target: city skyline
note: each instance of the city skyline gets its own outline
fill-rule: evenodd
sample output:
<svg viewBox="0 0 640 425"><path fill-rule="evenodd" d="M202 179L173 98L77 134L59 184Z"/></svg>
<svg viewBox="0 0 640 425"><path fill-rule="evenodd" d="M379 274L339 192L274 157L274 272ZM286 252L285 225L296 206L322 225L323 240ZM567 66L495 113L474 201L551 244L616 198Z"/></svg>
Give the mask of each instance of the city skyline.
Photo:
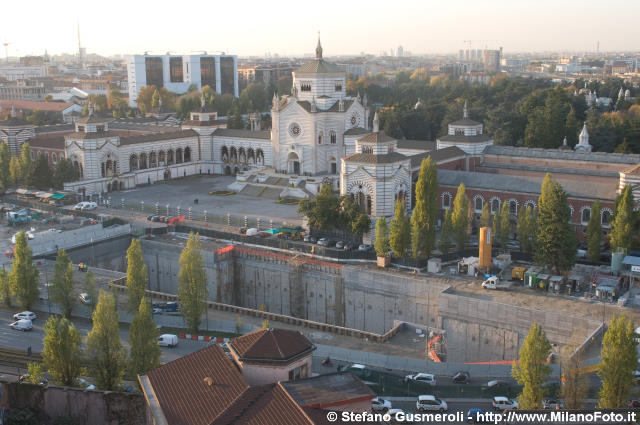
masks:
<svg viewBox="0 0 640 425"><path fill-rule="evenodd" d="M594 0L558 4L550 0L513 2L498 0L480 3L462 0L421 2L401 1L392 8L384 8L378 3L369 4L326 2L321 9L309 11L290 1L279 2L277 7L263 3L250 3L240 11L235 4L207 3L197 4L184 11L166 12L174 4L163 2L152 10L146 10L144 5L117 0L106 10L73 0L63 9L49 2L35 1L34 7L42 12L30 17L31 25L26 27L20 20L9 20L0 29L0 42L7 43L9 56L40 55L46 49L50 54L75 53L78 49L78 23L82 45L88 52L107 56L116 54L167 53L185 54L205 50L211 54L221 51L242 56L263 56L268 53L284 56L300 56L312 54L318 30L327 56L373 54L395 50L399 46L415 55L428 54L453 54L461 49L504 48L505 53L556 51L595 52L599 42L600 51L632 51L637 48L634 41L640 37L640 27L621 24L621 16L632 16L640 11L640 5L630 0L615 1L602 11ZM8 15L24 13L24 7L16 2L3 6ZM53 21L58 28L43 38L40 31L33 28L51 28ZM128 27L131 31L114 30ZM228 19L235 14L237 19Z"/></svg>

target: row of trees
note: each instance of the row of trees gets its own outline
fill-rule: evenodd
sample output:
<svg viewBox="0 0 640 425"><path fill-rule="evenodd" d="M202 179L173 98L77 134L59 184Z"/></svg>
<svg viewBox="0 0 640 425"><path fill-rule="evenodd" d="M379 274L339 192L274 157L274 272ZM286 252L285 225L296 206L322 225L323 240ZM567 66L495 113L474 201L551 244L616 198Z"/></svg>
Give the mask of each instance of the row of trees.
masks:
<svg viewBox="0 0 640 425"><path fill-rule="evenodd" d="M612 152L618 148L624 152L640 153L640 100L637 96L633 103L623 100L617 101L619 88L630 89L633 95L635 89L620 79L610 78L602 82L589 82L589 89L596 90L599 96L613 97L613 110L588 109L584 95L574 93L584 87L584 81L578 80L574 84L564 83L555 86L550 80L517 78L496 75L489 85L475 85L447 76L439 76L428 78L425 72L418 70L397 73L394 84L388 85L388 79L375 76L347 80L347 91L350 96L366 92L371 102L386 105L379 113L381 127L385 133L397 138L432 140L447 133L447 124L461 117L464 101L468 99L470 116L484 123L485 131L492 136L498 145L511 145L544 148L558 148L566 135L569 146L577 144L582 122L586 120L590 136L590 142L596 150ZM414 110L415 104L420 97L422 106Z"/></svg>
<svg viewBox="0 0 640 425"><path fill-rule="evenodd" d="M625 316L617 316L612 319L604 336L602 345L601 360L597 373L602 383L599 393L598 408L622 408L627 406L635 380L638 358L637 345L632 321ZM552 371L548 363L552 351L551 346L542 327L534 322L520 350L519 362L512 365L512 376L524 387L518 399L519 409L542 409L542 400L546 397L544 385ZM589 385L588 376L581 370L585 365L582 354L575 350L578 345L569 343L562 354L562 377L561 396L565 401L565 409L582 409L588 394Z"/></svg>

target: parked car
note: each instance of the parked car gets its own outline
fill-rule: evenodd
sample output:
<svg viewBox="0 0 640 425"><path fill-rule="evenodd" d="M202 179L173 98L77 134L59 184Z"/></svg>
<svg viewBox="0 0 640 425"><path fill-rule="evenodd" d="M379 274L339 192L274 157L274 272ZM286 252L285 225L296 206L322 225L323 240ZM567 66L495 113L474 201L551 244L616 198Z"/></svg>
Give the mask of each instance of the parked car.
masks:
<svg viewBox="0 0 640 425"><path fill-rule="evenodd" d="M158 343L160 346L164 346L172 348L178 345L178 339L177 335L171 334L163 334L158 337Z"/></svg>
<svg viewBox="0 0 640 425"><path fill-rule="evenodd" d="M429 384L429 385L434 386L436 385L436 380L434 375L433 374L423 373L419 373L415 374L411 374L406 376L404 380L406 382L413 382Z"/></svg>
<svg viewBox="0 0 640 425"><path fill-rule="evenodd" d="M25 331L29 331L32 330L33 326L32 325L32 321L27 319L21 319L10 324L10 327L15 330Z"/></svg>
<svg viewBox="0 0 640 425"><path fill-rule="evenodd" d="M345 243L342 241L337 241L335 245L336 248L339 249L344 249Z"/></svg>
<svg viewBox="0 0 640 425"><path fill-rule="evenodd" d="M555 399L551 398L547 398L543 400L542 405L543 409L560 409L564 408L564 403L560 400Z"/></svg>
<svg viewBox="0 0 640 425"><path fill-rule="evenodd" d="M78 210L83 210L87 202L80 202L74 206L74 210L80 211Z"/></svg>
<svg viewBox="0 0 640 425"><path fill-rule="evenodd" d="M148 215L146 219L148 220L146 221L151 221L153 217L153 215Z"/></svg>
<svg viewBox="0 0 640 425"><path fill-rule="evenodd" d="M390 419L387 423L390 424L394 424L409 423L409 422L406 418L406 412L405 412L401 409L395 408L391 408L393 409L388 410L387 414L389 415ZM404 420L396 420L396 418L404 418Z"/></svg>
<svg viewBox="0 0 640 425"><path fill-rule="evenodd" d="M501 411L508 410L517 409L518 405L517 401L508 399L507 397L501 396L494 396L492 403L494 409L499 410L503 410Z"/></svg>
<svg viewBox="0 0 640 425"><path fill-rule="evenodd" d="M13 319L16 320L20 320L24 319L32 321L36 319L37 318L36 314L30 311L22 311L24 312L20 312L13 315Z"/></svg>
<svg viewBox="0 0 640 425"><path fill-rule="evenodd" d="M153 215L151 221L154 222L160 222L160 216Z"/></svg>
<svg viewBox="0 0 640 425"><path fill-rule="evenodd" d="M90 302L92 302L90 297L88 293L80 293L79 296L79 298L82 303L87 305L92 303Z"/></svg>
<svg viewBox="0 0 640 425"><path fill-rule="evenodd" d="M49 203L48 204L52 206L59 207L63 207L64 205L62 201L58 200L51 200L47 202Z"/></svg>
<svg viewBox="0 0 640 425"><path fill-rule="evenodd" d="M466 421L467 423L472 424L489 423L493 423L493 421L489 421L484 410L479 408L472 408L467 412Z"/></svg>
<svg viewBox="0 0 640 425"><path fill-rule="evenodd" d="M355 249L356 247L356 245L350 242L349 242L345 244L343 249L346 251L350 251Z"/></svg>
<svg viewBox="0 0 640 425"><path fill-rule="evenodd" d="M329 239L327 238L320 238L317 242L318 245L323 246L329 246Z"/></svg>
<svg viewBox="0 0 640 425"><path fill-rule="evenodd" d="M377 397L371 400L371 410L374 412L381 412L385 413L386 412L390 409L392 408L392 404L390 401L383 399L379 397Z"/></svg>
<svg viewBox="0 0 640 425"><path fill-rule="evenodd" d="M311 235L305 235L303 241L309 243L316 243L317 241L317 239Z"/></svg>
<svg viewBox="0 0 640 425"><path fill-rule="evenodd" d="M419 411L434 411L443 412L448 409L447 403L444 401L439 399L432 395L419 395L416 404L416 409Z"/></svg>
<svg viewBox="0 0 640 425"><path fill-rule="evenodd" d="M368 251L372 250L372 245L366 244L360 244L358 248L359 251Z"/></svg>
<svg viewBox="0 0 640 425"><path fill-rule="evenodd" d="M340 371L347 371L352 373L358 377L362 379L364 379L370 376L371 374L371 370L366 367L365 365L359 364L350 364L352 365L340 367Z"/></svg>
<svg viewBox="0 0 640 425"><path fill-rule="evenodd" d="M96 202L84 202L82 207L81 208L82 211L93 210L97 209L97 205L98 206Z"/></svg>
<svg viewBox="0 0 640 425"><path fill-rule="evenodd" d="M459 384L469 384L470 382L470 375L468 372L464 372L460 371L453 375L452 380L454 383Z"/></svg>

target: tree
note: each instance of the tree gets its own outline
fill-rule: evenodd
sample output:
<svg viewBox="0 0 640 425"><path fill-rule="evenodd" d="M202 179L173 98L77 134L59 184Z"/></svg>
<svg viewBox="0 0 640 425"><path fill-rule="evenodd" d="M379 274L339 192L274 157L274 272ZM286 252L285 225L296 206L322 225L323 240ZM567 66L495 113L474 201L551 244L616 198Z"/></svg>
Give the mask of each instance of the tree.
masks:
<svg viewBox="0 0 640 425"><path fill-rule="evenodd" d="M33 263L31 248L27 245L27 238L24 231L20 231L16 236L16 243L14 251L14 258L9 276L9 280L11 293L17 300L19 306L23 309L30 310L38 299L39 293L38 285L39 275L39 270Z"/></svg>
<svg viewBox="0 0 640 425"><path fill-rule="evenodd" d="M602 379L602 385L599 396L598 408L625 408L635 381L634 372L637 368L638 358L637 347L632 320L625 316L616 316L610 322L603 339L601 354L601 361L597 375Z"/></svg>
<svg viewBox="0 0 640 425"><path fill-rule="evenodd" d="M499 216L499 221L497 227L497 233L495 236L499 242L502 249L506 251L508 247L508 242L510 238L511 229L511 225L510 210L508 201L504 201Z"/></svg>
<svg viewBox="0 0 640 425"><path fill-rule="evenodd" d="M634 196L630 185L626 185L616 200L615 205L615 211L613 219L611 223L610 242L612 250L619 249L630 250L632 239Z"/></svg>
<svg viewBox="0 0 640 425"><path fill-rule="evenodd" d="M20 174L26 186L31 186L32 182L34 166L33 162L31 159L31 149L29 143L24 142L21 149L20 162L21 171Z"/></svg>
<svg viewBox="0 0 640 425"><path fill-rule="evenodd" d="M155 90L153 93L151 103L151 108L155 108L159 106L160 100L160 94L158 90Z"/></svg>
<svg viewBox="0 0 640 425"><path fill-rule="evenodd" d="M369 216L363 212L351 197L346 196L342 196L339 201L338 218L338 222L333 224L334 226L360 236L369 231L371 221Z"/></svg>
<svg viewBox="0 0 640 425"><path fill-rule="evenodd" d="M387 257L390 248L389 243L389 232L388 225L387 221L385 217L381 217L376 220L375 235L374 248L378 257Z"/></svg>
<svg viewBox="0 0 640 425"><path fill-rule="evenodd" d="M596 262L600 260L600 245L602 238L602 231L600 218L601 216L600 200L596 200L591 208L591 213L587 228L587 251L591 261Z"/></svg>
<svg viewBox="0 0 640 425"><path fill-rule="evenodd" d="M45 331L42 354L43 362L49 373L54 379L63 385L70 386L74 384L78 376L80 376L82 367L82 337L78 329L65 318L61 318L54 316L50 316L44 325Z"/></svg>
<svg viewBox="0 0 640 425"><path fill-rule="evenodd" d="M143 297L140 302L137 314L131 324L129 336L130 356L130 372L135 375L143 374L161 364L160 360L161 352L157 341L159 333L153 320L150 302L147 298Z"/></svg>
<svg viewBox="0 0 640 425"><path fill-rule="evenodd" d="M70 182L78 180L78 170L74 166L71 159L66 158L58 159L53 176L53 184L54 188L59 189L63 189L63 184L66 182Z"/></svg>
<svg viewBox="0 0 640 425"><path fill-rule="evenodd" d="M190 233L188 241L180 256L179 261L180 268L178 276L178 296L180 307L188 326L189 330L193 333L197 332L204 312L206 307L205 302L208 292L206 282L206 275L201 250L199 234Z"/></svg>
<svg viewBox="0 0 640 425"><path fill-rule="evenodd" d="M457 251L463 250L468 237L469 217L469 202L466 196L466 188L464 183L460 183L454 200L452 218L452 228Z"/></svg>
<svg viewBox="0 0 640 425"><path fill-rule="evenodd" d="M95 384L100 390L115 390L120 383L124 374L126 366L126 351L121 342L119 330L119 317L116 307L116 300L113 294L101 290L96 308L92 315L93 328L87 335L86 346L86 355L89 366L89 374L94 378Z"/></svg>
<svg viewBox="0 0 640 425"><path fill-rule="evenodd" d="M5 143L0 143L0 182L1 188L5 189L8 188L11 181L10 167L11 155L8 145Z"/></svg>
<svg viewBox="0 0 640 425"><path fill-rule="evenodd" d="M430 156L422 160L415 191L415 207L410 220L411 226L411 244L412 254L414 258L428 258L435 247L436 236L438 184L436 163L432 161Z"/></svg>
<svg viewBox="0 0 640 425"><path fill-rule="evenodd" d="M84 292L88 294L90 302L89 303L91 309L94 309L97 303L98 293L96 285L96 280L94 275L90 270L86 272L84 286L83 285Z"/></svg>
<svg viewBox="0 0 640 425"><path fill-rule="evenodd" d="M523 389L518 399L519 408L524 409L540 409L545 395L544 392L543 384L547 379L551 372L551 368L546 361L551 352L551 345L547 338L545 333L541 326L534 322L519 352L519 363L514 363L512 369L512 375L520 385L523 385Z"/></svg>
<svg viewBox="0 0 640 425"><path fill-rule="evenodd" d="M45 379L43 366L41 363L33 362L29 362L27 366L27 373L26 382L37 384L41 383Z"/></svg>
<svg viewBox="0 0 640 425"><path fill-rule="evenodd" d="M138 106L143 113L151 109L152 107L152 98L157 90L156 86L152 85L151 86L147 86L140 88L136 101Z"/></svg>
<svg viewBox="0 0 640 425"><path fill-rule="evenodd" d="M73 275L73 266L67 254L64 249L59 249L56 261L54 268L54 274L52 283L50 296L52 301L60 306L61 311L64 317L70 318L76 303L77 296L74 284Z"/></svg>
<svg viewBox="0 0 640 425"><path fill-rule="evenodd" d="M9 169L10 180L13 185L16 186L19 184L22 178L22 167L19 158L16 156L12 156L10 160Z"/></svg>
<svg viewBox="0 0 640 425"><path fill-rule="evenodd" d="M442 222L441 235L440 239L439 248L442 254L448 254L451 248L451 239L453 226L452 221L452 214L450 210L445 210L444 214L444 218Z"/></svg>
<svg viewBox="0 0 640 425"><path fill-rule="evenodd" d="M322 230L330 230L339 220L338 212L340 205L340 200L333 192L331 188L328 184L323 184L317 196L310 200L306 199L300 202L298 209L298 213L300 213L307 217L309 226L315 228Z"/></svg>
<svg viewBox="0 0 640 425"><path fill-rule="evenodd" d="M480 227L491 227L491 215L489 206L489 202L484 202L481 213L480 222Z"/></svg>
<svg viewBox="0 0 640 425"><path fill-rule="evenodd" d="M244 125L241 111L239 107L236 103L232 108L227 120L227 128L234 129L243 129Z"/></svg>
<svg viewBox="0 0 640 425"><path fill-rule="evenodd" d="M537 237L537 250L535 259L538 264L551 266L559 274L572 268L575 262L577 243L576 235L570 222L571 213L567 200L567 195L559 184L551 178L551 174L547 174L542 183L541 193L538 202Z"/></svg>
<svg viewBox="0 0 640 425"><path fill-rule="evenodd" d="M130 246L127 250L127 282L126 280L128 298L127 309L132 314L136 312L140 303L140 300L144 297L147 286L148 277L147 274L147 266L144 264L140 240L136 239L132 239Z"/></svg>
<svg viewBox="0 0 640 425"><path fill-rule="evenodd" d="M518 215L517 234L520 246L520 250L527 253L533 253L535 248L536 228L536 219L535 210L530 205L525 208L521 208Z"/></svg>
<svg viewBox="0 0 640 425"><path fill-rule="evenodd" d="M406 206L404 199L398 199L395 204L395 212L394 219L391 223L389 241L391 250L399 257L405 257L410 243L410 230L409 219L405 216Z"/></svg>
<svg viewBox="0 0 640 425"><path fill-rule="evenodd" d="M53 176L51 170L47 157L43 154L38 156L33 170L32 185L38 189L46 190L52 187L52 180Z"/></svg>
<svg viewBox="0 0 640 425"><path fill-rule="evenodd" d="M11 288L9 279L9 275L6 269L0 269L0 302L7 307L11 307Z"/></svg>

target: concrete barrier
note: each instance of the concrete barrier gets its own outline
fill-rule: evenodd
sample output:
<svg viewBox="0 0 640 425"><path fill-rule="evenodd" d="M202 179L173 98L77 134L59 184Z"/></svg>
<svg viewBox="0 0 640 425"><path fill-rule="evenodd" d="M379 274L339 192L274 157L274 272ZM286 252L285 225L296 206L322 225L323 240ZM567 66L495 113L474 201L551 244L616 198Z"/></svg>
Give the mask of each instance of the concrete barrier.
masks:
<svg viewBox="0 0 640 425"><path fill-rule="evenodd" d="M60 248L67 250L118 237L131 233L131 225L116 225L105 228L101 224L97 224L59 233L53 232L44 232L38 233L36 238L28 241L34 257L55 253Z"/></svg>

